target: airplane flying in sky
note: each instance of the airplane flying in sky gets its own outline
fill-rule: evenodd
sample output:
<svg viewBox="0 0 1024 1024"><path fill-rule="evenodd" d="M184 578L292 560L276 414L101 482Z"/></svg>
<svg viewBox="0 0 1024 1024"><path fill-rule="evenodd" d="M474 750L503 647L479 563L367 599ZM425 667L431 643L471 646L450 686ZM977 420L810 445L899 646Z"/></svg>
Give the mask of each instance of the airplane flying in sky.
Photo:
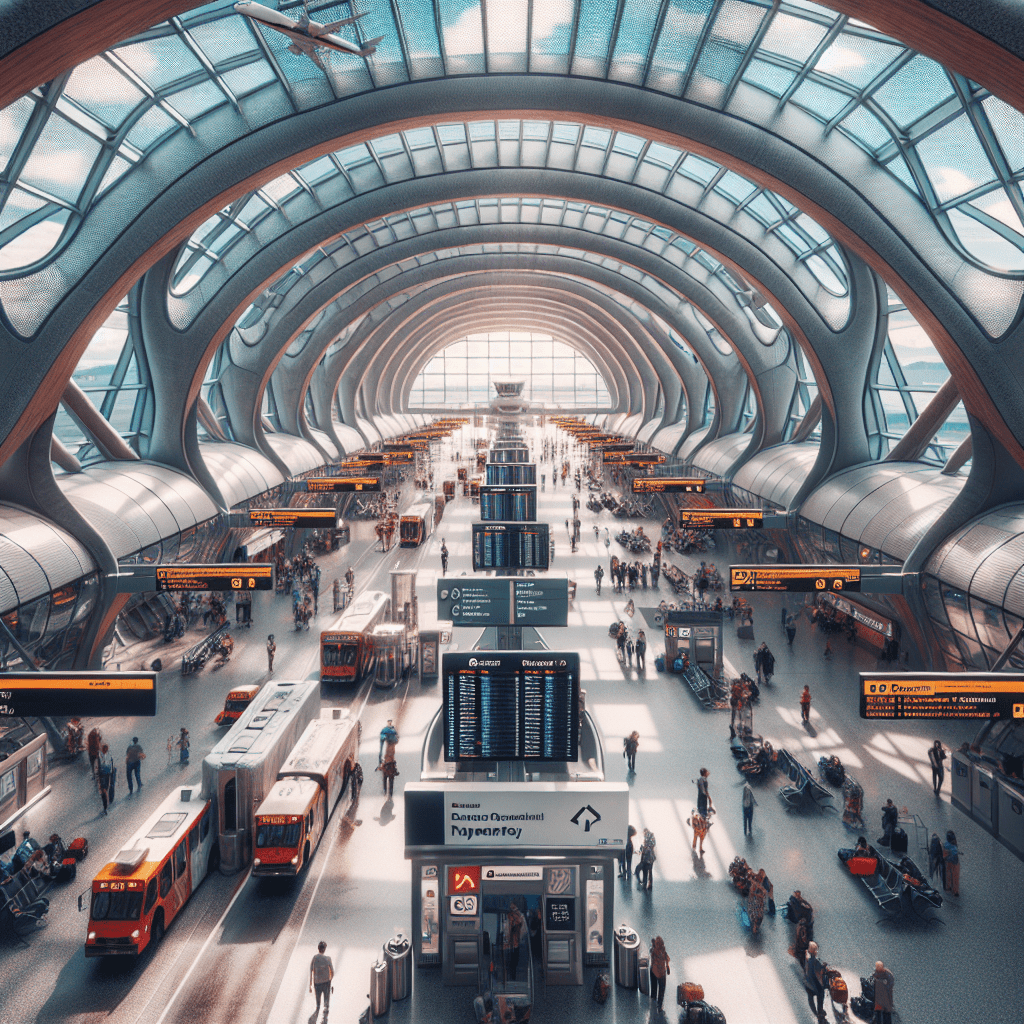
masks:
<svg viewBox="0 0 1024 1024"><path fill-rule="evenodd" d="M322 24L311 19L306 0L303 4L303 14L298 21L293 21L282 13L250 0L241 0L233 5L236 12L267 28L275 30L293 40L288 50L295 54L306 53L322 70L327 71L319 52L321 48L363 57L374 53L377 45L384 37L379 37L363 44L362 48L335 33L337 29L355 22L363 15L356 16L326 24Z"/></svg>

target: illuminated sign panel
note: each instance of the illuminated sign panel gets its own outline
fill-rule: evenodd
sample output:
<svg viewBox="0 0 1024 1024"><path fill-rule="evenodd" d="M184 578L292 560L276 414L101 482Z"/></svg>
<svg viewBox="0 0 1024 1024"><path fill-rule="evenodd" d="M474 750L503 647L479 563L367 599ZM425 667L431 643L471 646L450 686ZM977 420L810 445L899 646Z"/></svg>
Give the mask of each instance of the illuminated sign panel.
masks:
<svg viewBox="0 0 1024 1024"><path fill-rule="evenodd" d="M719 509L683 509L679 511L679 529L743 529L750 528L759 529L763 527L763 510L718 508Z"/></svg>
<svg viewBox="0 0 1024 1024"><path fill-rule="evenodd" d="M83 672L51 672L7 673L0 676L0 716L36 717L45 716L156 716L156 674L151 672L115 672L87 671Z"/></svg>
<svg viewBox="0 0 1024 1024"><path fill-rule="evenodd" d="M469 892L480 893L481 868L480 864L462 867L448 867L448 893L452 895Z"/></svg>
<svg viewBox="0 0 1024 1024"><path fill-rule="evenodd" d="M347 459L343 461L342 466L346 471L357 469L380 469L384 461L383 455L375 457L362 457Z"/></svg>
<svg viewBox="0 0 1024 1024"><path fill-rule="evenodd" d="M706 481L701 478L647 477L637 477L632 480L632 492L636 494L659 493L691 493L704 494Z"/></svg>
<svg viewBox="0 0 1024 1024"><path fill-rule="evenodd" d="M381 487L380 477L366 477L354 476L352 477L319 477L309 478L305 481L307 492L361 492L380 491Z"/></svg>
<svg viewBox="0 0 1024 1024"><path fill-rule="evenodd" d="M938 673L906 674L860 673L860 717L866 719L983 719L1016 719L1024 722L1024 675L996 673Z"/></svg>
<svg viewBox="0 0 1024 1024"><path fill-rule="evenodd" d="M605 451L601 454L605 464L627 464L637 466L643 466L660 464L665 462L668 457L662 454L635 452L622 453Z"/></svg>
<svg viewBox="0 0 1024 1024"><path fill-rule="evenodd" d="M337 511L333 508L273 508L269 509L249 509L250 522L255 525L283 528L292 527L314 528L337 527Z"/></svg>
<svg viewBox="0 0 1024 1024"><path fill-rule="evenodd" d="M546 570L549 564L549 528L547 523L518 523L514 522L494 523L472 523L472 562L474 571L501 568L528 568Z"/></svg>
<svg viewBox="0 0 1024 1024"><path fill-rule="evenodd" d="M273 590L273 568L271 564L222 563L218 564L186 564L155 567L156 591L178 591L207 590L222 591L235 590L268 591Z"/></svg>
<svg viewBox="0 0 1024 1024"><path fill-rule="evenodd" d="M861 569L857 566L767 565L730 566L730 590L735 591L773 591L790 592L861 591Z"/></svg>

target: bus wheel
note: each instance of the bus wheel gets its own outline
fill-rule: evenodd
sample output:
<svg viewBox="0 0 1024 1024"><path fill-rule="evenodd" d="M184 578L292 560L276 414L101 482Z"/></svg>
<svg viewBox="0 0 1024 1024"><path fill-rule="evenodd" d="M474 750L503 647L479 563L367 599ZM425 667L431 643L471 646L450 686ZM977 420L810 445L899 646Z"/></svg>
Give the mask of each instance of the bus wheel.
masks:
<svg viewBox="0 0 1024 1024"><path fill-rule="evenodd" d="M158 911L153 923L151 937L151 944L156 947L161 941L165 931L162 911Z"/></svg>

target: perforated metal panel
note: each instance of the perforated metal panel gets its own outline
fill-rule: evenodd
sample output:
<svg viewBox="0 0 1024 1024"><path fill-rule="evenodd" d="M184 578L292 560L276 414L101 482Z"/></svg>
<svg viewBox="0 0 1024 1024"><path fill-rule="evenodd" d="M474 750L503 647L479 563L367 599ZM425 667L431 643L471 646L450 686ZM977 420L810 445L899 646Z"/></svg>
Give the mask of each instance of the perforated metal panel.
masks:
<svg viewBox="0 0 1024 1024"><path fill-rule="evenodd" d="M203 459L219 486L226 502L231 507L281 484L284 478L271 461L259 452L243 445L226 443L202 443L200 447Z"/></svg>
<svg viewBox="0 0 1024 1024"><path fill-rule="evenodd" d="M1001 529L1002 543L986 557L983 564L978 567L971 584L971 595L995 605L1002 605L1011 579L1019 572L1024 564L1024 533L1011 536ZM1024 522L1019 525L1024 529Z"/></svg>
<svg viewBox="0 0 1024 1024"><path fill-rule="evenodd" d="M324 464L323 456L308 442L304 439L285 434L268 434L266 440L269 445L288 467L292 475L298 475L314 469Z"/></svg>

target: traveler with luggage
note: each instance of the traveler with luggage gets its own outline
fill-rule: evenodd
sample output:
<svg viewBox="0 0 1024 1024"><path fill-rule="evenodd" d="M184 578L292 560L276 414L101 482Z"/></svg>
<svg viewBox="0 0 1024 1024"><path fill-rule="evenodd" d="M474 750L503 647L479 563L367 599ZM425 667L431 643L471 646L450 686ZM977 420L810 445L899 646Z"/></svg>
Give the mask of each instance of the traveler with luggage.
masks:
<svg viewBox="0 0 1024 1024"><path fill-rule="evenodd" d="M639 880L639 889L651 891L653 866L656 860L656 840L652 832L645 828L643 842L641 846L639 863L636 870Z"/></svg>
<svg viewBox="0 0 1024 1024"><path fill-rule="evenodd" d="M666 977L670 972L670 959L661 936L656 936L651 940L650 957L651 991L651 999L657 1002L658 1011L662 1011L666 982Z"/></svg>
<svg viewBox="0 0 1024 1024"><path fill-rule="evenodd" d="M885 967L883 961L877 961L872 979L874 983L874 1009L873 1024L892 1024L894 977L893 973Z"/></svg>
<svg viewBox="0 0 1024 1024"><path fill-rule="evenodd" d="M804 970L804 983L810 1008L820 1022L827 1020L823 1007L823 1003L825 988L825 974L824 965L818 958L818 944L812 940L808 944Z"/></svg>
<svg viewBox="0 0 1024 1024"><path fill-rule="evenodd" d="M946 831L946 841L943 845L944 867L944 887L946 891L952 892L953 896L959 897L959 880L960 874L959 851L955 834L951 829Z"/></svg>
<svg viewBox="0 0 1024 1024"><path fill-rule="evenodd" d="M891 845L892 836L897 826L898 820L898 811L890 797L882 808L882 825L883 835L876 840L882 845L887 847Z"/></svg>

